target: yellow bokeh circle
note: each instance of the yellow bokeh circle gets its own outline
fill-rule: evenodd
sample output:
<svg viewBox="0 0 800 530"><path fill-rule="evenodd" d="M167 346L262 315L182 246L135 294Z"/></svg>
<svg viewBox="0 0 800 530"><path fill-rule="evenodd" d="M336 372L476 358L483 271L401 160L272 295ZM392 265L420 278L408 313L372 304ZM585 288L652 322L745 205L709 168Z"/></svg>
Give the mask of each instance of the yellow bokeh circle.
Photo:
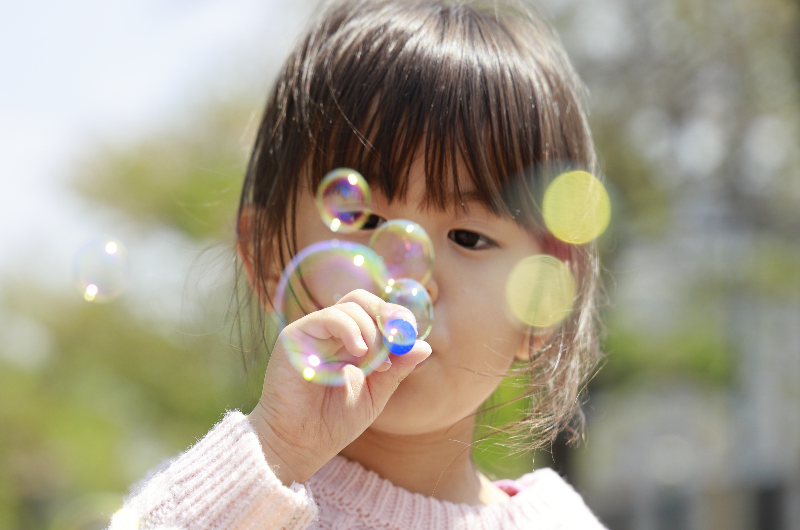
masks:
<svg viewBox="0 0 800 530"><path fill-rule="evenodd" d="M599 179L587 172L578 170L561 174L552 181L545 192L542 204L542 211L545 224L552 234L562 241L572 244L582 244L590 242L602 234L609 224L611 210L609 197L605 188Z"/></svg>
<svg viewBox="0 0 800 530"><path fill-rule="evenodd" d="M567 265L553 256L541 254L527 257L515 265L506 283L506 298L509 308L516 319L529 326L540 327L548 327L557 325L571 312L576 294L576 286L573 274Z"/></svg>

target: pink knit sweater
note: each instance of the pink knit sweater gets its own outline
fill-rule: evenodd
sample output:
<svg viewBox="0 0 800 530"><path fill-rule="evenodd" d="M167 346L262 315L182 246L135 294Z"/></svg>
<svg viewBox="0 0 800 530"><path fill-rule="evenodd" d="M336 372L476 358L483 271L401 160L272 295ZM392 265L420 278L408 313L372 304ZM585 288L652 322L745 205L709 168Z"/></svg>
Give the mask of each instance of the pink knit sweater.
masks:
<svg viewBox="0 0 800 530"><path fill-rule="evenodd" d="M481 506L450 503L403 490L354 462L338 456L323 467L304 485L283 486L274 475L264 457L256 434L243 414L231 411L204 438L174 461L167 469L157 474L129 499L112 520L111 529L236 529L381 529L385 530L426 529L577 529L586 530L603 528L574 490L550 469L542 469L525 476L516 483L521 491L503 503Z"/></svg>

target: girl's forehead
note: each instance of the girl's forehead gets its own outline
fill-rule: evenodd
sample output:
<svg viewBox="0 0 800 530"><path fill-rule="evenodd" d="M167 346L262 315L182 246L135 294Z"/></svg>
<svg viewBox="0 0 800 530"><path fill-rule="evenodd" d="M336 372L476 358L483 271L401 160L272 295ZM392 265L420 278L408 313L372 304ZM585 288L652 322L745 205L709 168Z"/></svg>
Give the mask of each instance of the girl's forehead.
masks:
<svg viewBox="0 0 800 530"><path fill-rule="evenodd" d="M408 193L403 197L396 197L390 202L379 189L373 193L373 204L377 214L392 214L395 210L411 211L423 216L445 218L456 220L467 219L480 219L487 220L504 218L502 216L490 210L477 192L473 190L466 190L458 200L453 196L442 207L425 200L427 191L424 179L418 179L416 185L409 184Z"/></svg>
<svg viewBox="0 0 800 530"><path fill-rule="evenodd" d="M456 175L459 190L455 191L452 180L442 175L432 177L426 173L423 157L417 157L410 165L406 176L404 193L389 200L379 186L372 186L372 197L376 205L385 206L397 205L408 206L414 206L420 213L438 213L460 217L475 215L486 216L495 216L488 207L489 199L480 193L470 177L465 166L456 167ZM447 199L442 206L434 204L429 200L429 188L432 185L444 188Z"/></svg>

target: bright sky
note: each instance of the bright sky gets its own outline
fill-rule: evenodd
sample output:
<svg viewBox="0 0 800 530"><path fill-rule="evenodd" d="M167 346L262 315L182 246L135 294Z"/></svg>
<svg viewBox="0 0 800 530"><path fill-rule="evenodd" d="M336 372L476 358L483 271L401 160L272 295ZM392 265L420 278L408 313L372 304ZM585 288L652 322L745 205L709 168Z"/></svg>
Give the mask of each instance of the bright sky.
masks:
<svg viewBox="0 0 800 530"><path fill-rule="evenodd" d="M125 226L104 213L93 212L69 194L64 183L73 167L72 161L89 151L99 141L125 141L180 119L190 101L211 93L242 92L242 83L255 83L265 90L271 73L286 54L308 16L310 2L282 2L278 0L73 0L69 2L37 0L7 3L0 18L0 177L0 291L9 276L31 275L55 289L72 289L72 261L76 250L85 240L102 235L125 236ZM162 246L161 255L172 255L177 262L192 260L194 253L183 250L176 236L165 235L154 243L127 241L133 259L137 245ZM163 273L151 251L149 258L141 257L139 270L151 275Z"/></svg>

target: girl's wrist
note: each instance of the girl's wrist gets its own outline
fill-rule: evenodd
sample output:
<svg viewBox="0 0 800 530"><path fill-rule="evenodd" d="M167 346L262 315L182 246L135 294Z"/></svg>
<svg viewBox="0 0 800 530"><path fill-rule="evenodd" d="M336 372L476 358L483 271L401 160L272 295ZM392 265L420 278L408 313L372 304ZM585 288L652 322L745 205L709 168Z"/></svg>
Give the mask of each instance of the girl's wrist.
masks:
<svg viewBox="0 0 800 530"><path fill-rule="evenodd" d="M295 448L277 436L268 423L258 412L259 406L245 417L257 433L262 451L268 464L280 482L287 487L294 483L303 484L318 470L309 466L309 459L299 458L294 458Z"/></svg>

